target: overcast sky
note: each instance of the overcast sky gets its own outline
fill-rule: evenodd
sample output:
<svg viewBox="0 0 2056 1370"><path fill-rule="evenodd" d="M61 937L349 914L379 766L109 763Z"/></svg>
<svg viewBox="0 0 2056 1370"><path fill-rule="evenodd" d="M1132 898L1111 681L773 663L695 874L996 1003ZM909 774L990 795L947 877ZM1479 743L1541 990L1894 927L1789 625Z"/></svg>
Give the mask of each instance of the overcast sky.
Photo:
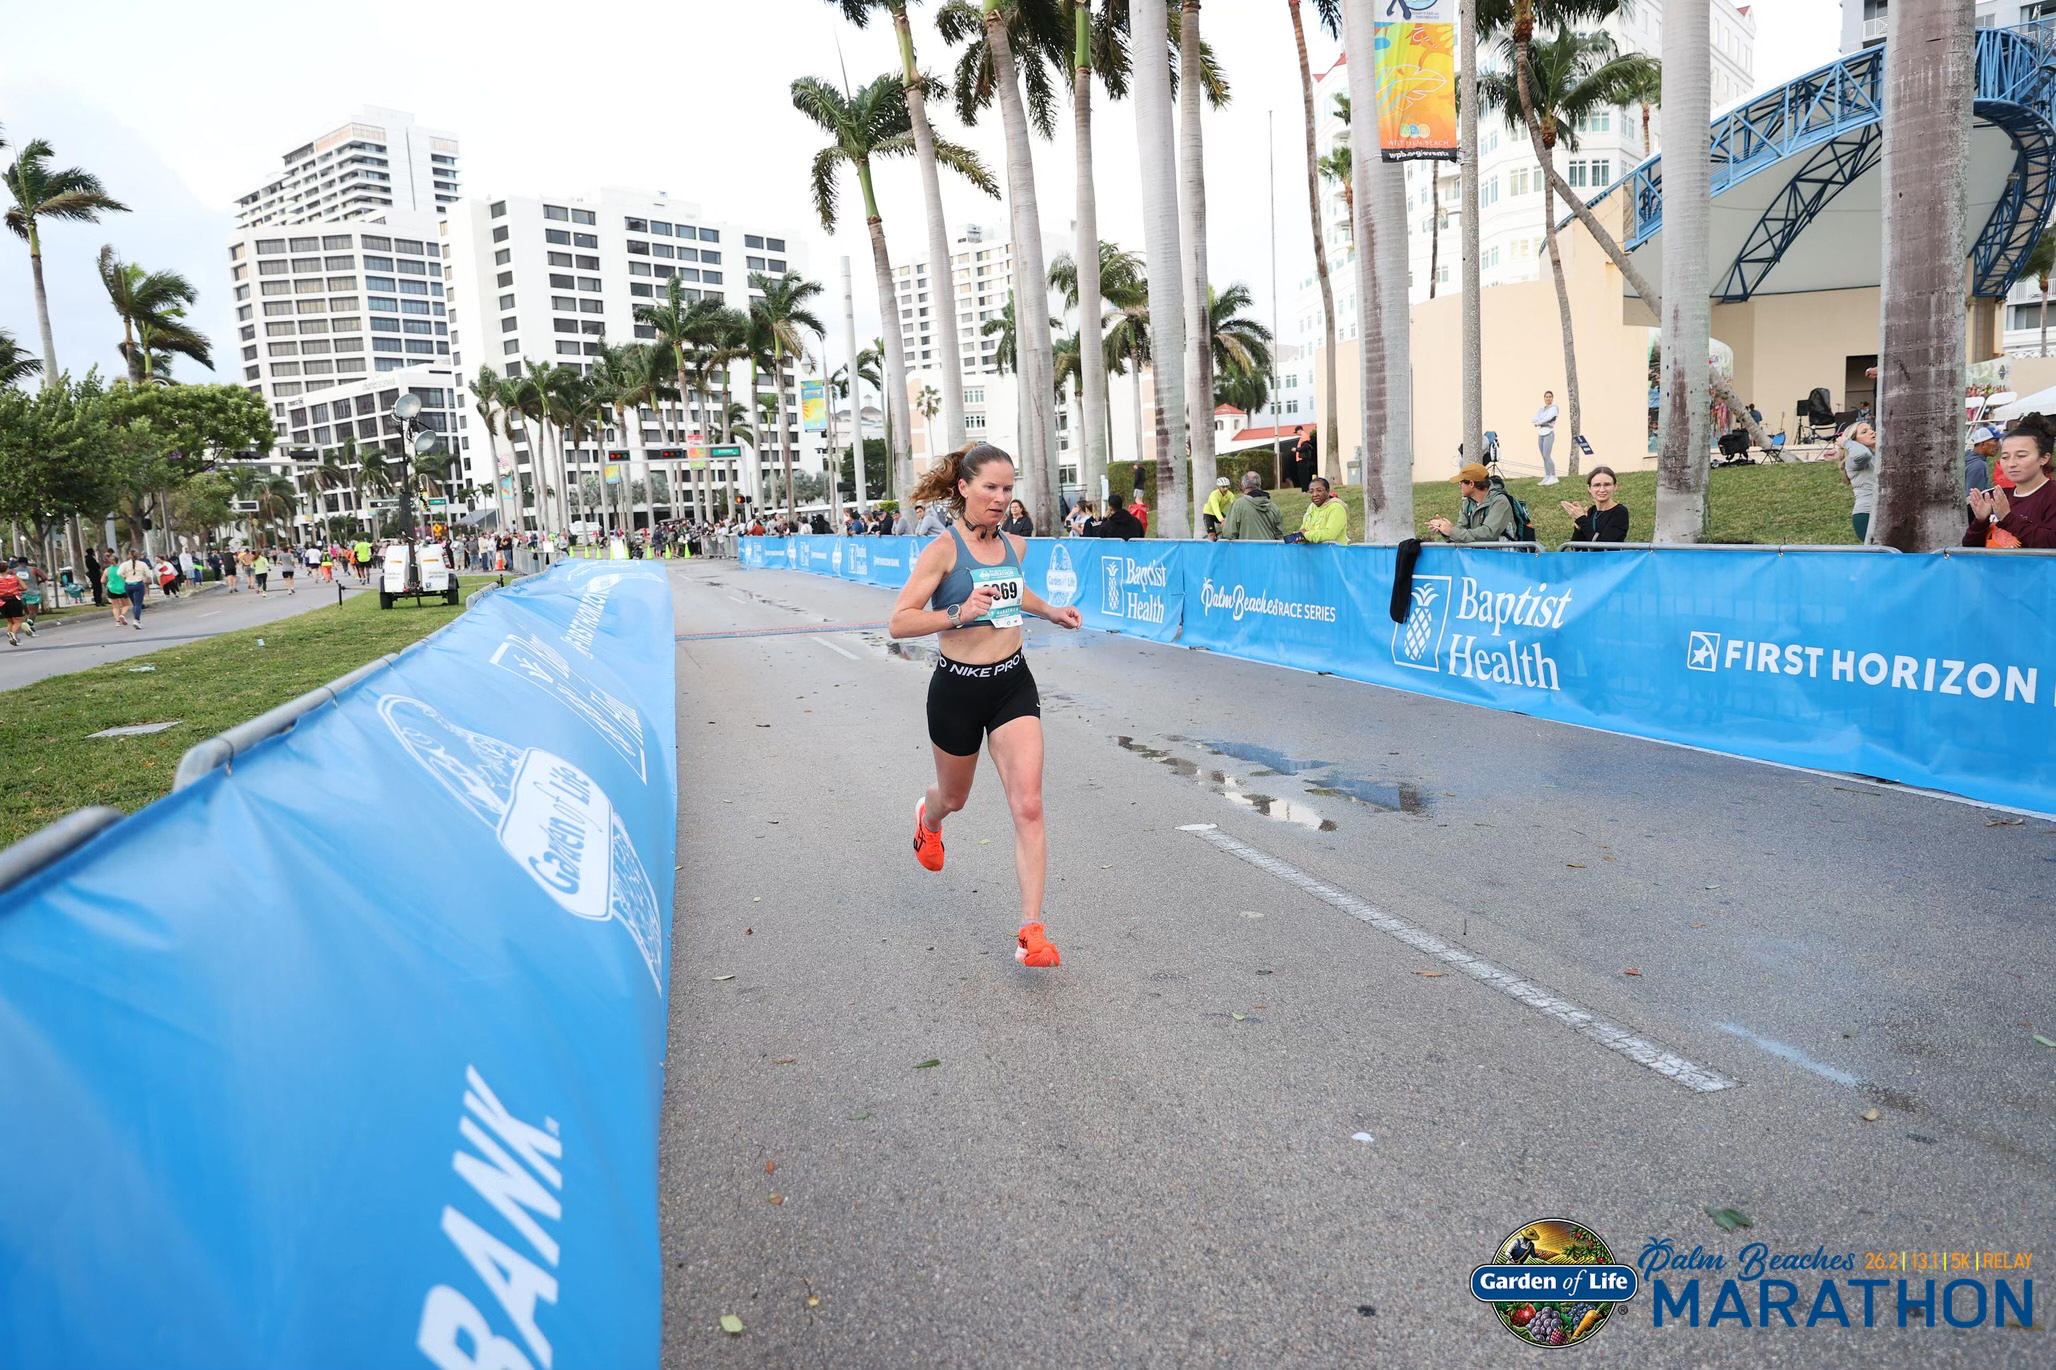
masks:
<svg viewBox="0 0 2056 1370"><path fill-rule="evenodd" d="M11 5L0 55L0 118L10 142L48 138L61 165L84 165L135 211L91 226L56 225L43 240L60 364L114 366L119 331L91 267L102 242L149 268L182 270L203 292L198 321L228 363L237 353L225 277L231 203L279 173L281 155L371 104L401 109L459 137L465 194L576 193L611 186L668 190L714 212L780 224L808 244L810 274L827 285L839 321L839 256L853 258L860 338L879 333L860 203L849 186L839 231L824 232L811 209L806 166L823 139L790 105L788 86L796 75L860 82L898 65L889 23L854 31L822 0L584 0L573 6L506 0L489 8L388 3L305 5L266 0L96 0L89 4ZM1277 279L1286 298L1311 261L1296 59L1285 5L1278 0L1211 0L1202 17L1235 98L1206 122L1210 271L1217 283L1248 282L1266 321L1271 317L1270 153L1276 149ZM1834 57L1839 37L1839 0L1768 0L1755 4L1757 86L1766 88ZM1101 237L1141 250L1137 135L1129 106L1094 104ZM1054 144L1037 144L1036 167L1046 233L1069 238L1074 177L1066 102ZM910 163L880 172L881 209L897 261L924 245L918 183ZM39 349L26 252L11 234L0 245L0 324L33 350ZM974 221L1005 229L1004 205L944 183L952 231ZM966 131L946 112L937 123L981 152L1002 183L1005 157L995 115ZM954 60L932 28L933 3L915 2L916 47L927 70L947 73ZM1315 27L1308 7L1310 55L1317 73L1332 62L1337 46Z"/></svg>

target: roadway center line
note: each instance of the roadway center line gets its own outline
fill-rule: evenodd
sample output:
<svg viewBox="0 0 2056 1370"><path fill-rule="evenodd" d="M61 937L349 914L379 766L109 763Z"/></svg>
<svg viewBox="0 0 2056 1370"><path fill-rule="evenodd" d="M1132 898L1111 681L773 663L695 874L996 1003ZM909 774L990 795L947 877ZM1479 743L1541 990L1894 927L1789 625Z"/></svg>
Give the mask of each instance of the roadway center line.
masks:
<svg viewBox="0 0 2056 1370"><path fill-rule="evenodd" d="M817 636L812 639L819 645L851 661L860 660L855 654L835 644L824 637Z"/></svg>
<svg viewBox="0 0 2056 1370"><path fill-rule="evenodd" d="M1534 982L1449 943L1408 920L1380 911L1357 897L1221 832L1213 823L1180 826L1219 849L1262 870L1492 988L1690 1090L1709 1093L1736 1087L1738 1082L1690 1061L1673 1051Z"/></svg>

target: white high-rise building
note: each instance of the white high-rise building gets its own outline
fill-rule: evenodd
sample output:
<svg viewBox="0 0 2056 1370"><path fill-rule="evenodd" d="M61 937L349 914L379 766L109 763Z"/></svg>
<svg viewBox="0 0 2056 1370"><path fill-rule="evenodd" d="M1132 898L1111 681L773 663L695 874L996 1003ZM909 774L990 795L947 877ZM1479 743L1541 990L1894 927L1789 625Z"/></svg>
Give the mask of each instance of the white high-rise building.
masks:
<svg viewBox="0 0 2056 1370"><path fill-rule="evenodd" d="M672 279L678 279L687 302L713 298L744 313L761 294L750 287L751 274L807 274L802 243L755 220L740 220L656 193L605 188L596 195L466 199L450 207L446 228L452 359L461 388L487 366L500 376L520 376L528 366L550 363L590 372L605 345L655 340L655 330L634 320L637 306L661 304ZM683 515L692 479L680 479L679 459L649 454L682 451L689 435L715 433L721 386L717 378L711 403L696 391L684 410L676 403L642 409L635 430L574 438L566 452L575 493L597 484L606 452L628 453L634 481L653 468L678 482L678 498L646 500L638 506L638 517ZM728 398L746 407L748 426L762 435L761 447L745 444L741 463L710 461L711 489L737 488L765 500L765 479L783 464L777 434L751 401L749 364L734 363L728 374ZM460 443L476 481L533 470L528 437L517 422L515 438L489 433L467 399L458 412ZM795 473L822 470L823 435L802 432L797 377L805 361L788 357L782 384ZM828 294L816 300L816 312L834 333ZM766 368L759 395L769 401L777 392ZM532 498L522 512L534 515Z"/></svg>
<svg viewBox="0 0 2056 1370"><path fill-rule="evenodd" d="M280 176L236 201L237 228L379 218L392 211L434 214L459 198L458 143L453 135L419 127L410 113L366 106L350 121L284 154Z"/></svg>
<svg viewBox="0 0 2056 1370"><path fill-rule="evenodd" d="M348 446L400 455L400 436L384 418L401 392L410 389L423 400L423 421L439 432L452 433L455 396L446 316L443 249L434 215L387 211L387 220L244 228L231 236L228 249L243 381L271 410L281 451L294 460L302 496L297 521L307 527L333 516L366 516L394 505L391 495L345 487L324 488L311 472L321 458L340 458ZM451 485L477 484L465 473L452 471Z"/></svg>

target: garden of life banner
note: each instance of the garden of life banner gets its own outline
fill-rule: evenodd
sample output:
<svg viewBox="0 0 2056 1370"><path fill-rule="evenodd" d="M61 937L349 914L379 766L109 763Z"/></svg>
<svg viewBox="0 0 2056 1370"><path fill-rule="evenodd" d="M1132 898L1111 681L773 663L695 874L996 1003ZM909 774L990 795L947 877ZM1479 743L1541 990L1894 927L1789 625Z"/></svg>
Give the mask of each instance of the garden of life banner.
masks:
<svg viewBox="0 0 2056 1370"><path fill-rule="evenodd" d="M1388 0L1384 21L1375 25L1380 146L1385 161L1426 160L1455 160L1459 151L1454 0Z"/></svg>

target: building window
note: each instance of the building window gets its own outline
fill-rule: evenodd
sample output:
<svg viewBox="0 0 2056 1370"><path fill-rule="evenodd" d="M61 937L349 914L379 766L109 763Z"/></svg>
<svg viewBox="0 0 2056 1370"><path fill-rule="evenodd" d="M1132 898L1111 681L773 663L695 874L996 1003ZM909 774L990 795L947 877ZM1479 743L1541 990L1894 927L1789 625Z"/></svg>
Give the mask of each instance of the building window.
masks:
<svg viewBox="0 0 2056 1370"><path fill-rule="evenodd" d="M706 284L723 284L723 273L719 271L701 271L701 281Z"/></svg>
<svg viewBox="0 0 2056 1370"><path fill-rule="evenodd" d="M567 208L545 204L543 213L546 219L559 222L568 222L571 217Z"/></svg>
<svg viewBox="0 0 2056 1370"><path fill-rule="evenodd" d="M652 284L637 282L632 282L630 286L631 295L639 297L654 297L654 292Z"/></svg>
<svg viewBox="0 0 2056 1370"><path fill-rule="evenodd" d="M575 247L597 250L597 235L582 233L575 233L571 238Z"/></svg>
<svg viewBox="0 0 2056 1370"><path fill-rule="evenodd" d="M1479 188L1479 202L1481 209L1496 204L1499 197L1499 178L1495 175L1484 179Z"/></svg>
<svg viewBox="0 0 2056 1370"><path fill-rule="evenodd" d="M363 247L368 251L388 252L392 250L392 240L386 237L381 236L365 235L362 240Z"/></svg>
<svg viewBox="0 0 2056 1370"><path fill-rule="evenodd" d="M697 230L697 236L700 241L715 242L720 242L720 235L717 229L703 227Z"/></svg>
<svg viewBox="0 0 2056 1370"><path fill-rule="evenodd" d="M630 275L647 277L653 274L651 264L644 262L632 261L627 264Z"/></svg>
<svg viewBox="0 0 2056 1370"><path fill-rule="evenodd" d="M568 253L552 252L546 254L547 264L553 267L563 267L568 268L573 265L572 255Z"/></svg>
<svg viewBox="0 0 2056 1370"><path fill-rule="evenodd" d="M546 231L546 241L554 245L567 246L571 245L571 236L567 230L550 229Z"/></svg>
<svg viewBox="0 0 2056 1370"><path fill-rule="evenodd" d="M634 255L646 256L650 255L650 244L639 240L629 240L626 245L629 254Z"/></svg>
<svg viewBox="0 0 2056 1370"><path fill-rule="evenodd" d="M625 217L624 222L626 230L630 232L645 233L650 230L646 220L634 217Z"/></svg>
<svg viewBox="0 0 2056 1370"><path fill-rule="evenodd" d="M720 264L722 259L721 251L701 249L699 259L704 264Z"/></svg>
<svg viewBox="0 0 2056 1370"><path fill-rule="evenodd" d="M521 349L516 339L508 339L503 342L503 354L509 356L517 355ZM515 375L514 371L510 368L508 375Z"/></svg>
<svg viewBox="0 0 2056 1370"><path fill-rule="evenodd" d="M505 225L500 225L493 228L492 241L496 243L503 243L509 241L509 228Z"/></svg>
<svg viewBox="0 0 2056 1370"><path fill-rule="evenodd" d="M286 251L285 239L263 239L257 241L256 248L258 255L283 255Z"/></svg>
<svg viewBox="0 0 2056 1370"><path fill-rule="evenodd" d="M583 270L598 271L600 268L599 259L595 256L578 255L575 259L576 268Z"/></svg>
<svg viewBox="0 0 2056 1370"><path fill-rule="evenodd" d="M674 227L669 222L652 220L649 231L661 236L671 236Z"/></svg>

